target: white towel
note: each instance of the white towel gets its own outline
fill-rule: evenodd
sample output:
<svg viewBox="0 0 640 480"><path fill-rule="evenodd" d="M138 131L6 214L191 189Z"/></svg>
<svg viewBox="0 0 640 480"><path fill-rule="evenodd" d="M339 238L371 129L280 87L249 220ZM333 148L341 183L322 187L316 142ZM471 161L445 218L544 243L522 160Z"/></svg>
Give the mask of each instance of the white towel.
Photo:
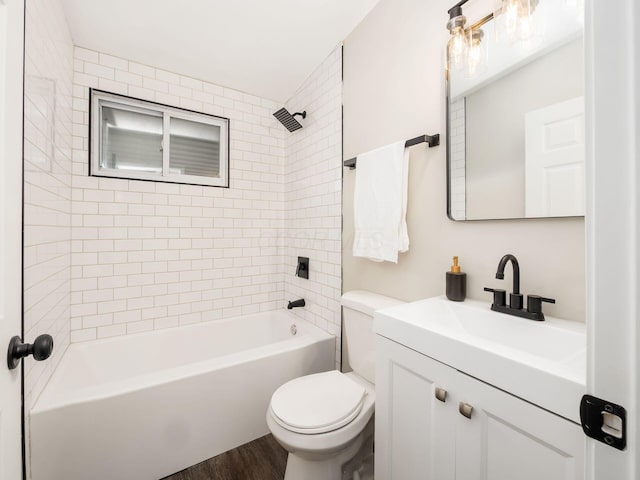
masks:
<svg viewBox="0 0 640 480"><path fill-rule="evenodd" d="M406 222L406 216L408 181L408 164L409 152L402 141L359 155L357 159L354 199L354 210L355 232L353 251L354 256L368 258L375 261L386 261L397 263L398 253L407 251L409 247L409 240Z"/></svg>

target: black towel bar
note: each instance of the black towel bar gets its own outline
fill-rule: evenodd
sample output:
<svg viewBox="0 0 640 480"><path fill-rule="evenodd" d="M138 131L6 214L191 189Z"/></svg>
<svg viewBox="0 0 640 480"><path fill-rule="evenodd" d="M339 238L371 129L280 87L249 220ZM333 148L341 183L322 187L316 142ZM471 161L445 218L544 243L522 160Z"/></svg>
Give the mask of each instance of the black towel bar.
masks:
<svg viewBox="0 0 640 480"><path fill-rule="evenodd" d="M410 139L405 142L405 148L413 146L422 143L427 143L430 148L440 145L440 137L439 133L434 135L423 135ZM357 158L358 157L343 161L344 167L348 167L351 169L356 169Z"/></svg>

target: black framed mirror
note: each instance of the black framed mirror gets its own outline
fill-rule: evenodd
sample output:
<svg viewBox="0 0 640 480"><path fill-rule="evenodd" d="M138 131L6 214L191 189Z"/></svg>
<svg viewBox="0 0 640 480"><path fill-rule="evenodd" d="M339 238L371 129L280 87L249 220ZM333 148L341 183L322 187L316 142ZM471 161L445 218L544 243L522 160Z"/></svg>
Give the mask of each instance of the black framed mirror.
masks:
<svg viewBox="0 0 640 480"><path fill-rule="evenodd" d="M447 213L450 219L458 221L584 216L584 165L585 146L584 123L584 73L583 8L579 1L547 0L504 0L500 9L481 18L461 17L461 9L453 10L449 25L451 36L447 49ZM512 4L527 6L529 16L517 27L513 14L505 11Z"/></svg>

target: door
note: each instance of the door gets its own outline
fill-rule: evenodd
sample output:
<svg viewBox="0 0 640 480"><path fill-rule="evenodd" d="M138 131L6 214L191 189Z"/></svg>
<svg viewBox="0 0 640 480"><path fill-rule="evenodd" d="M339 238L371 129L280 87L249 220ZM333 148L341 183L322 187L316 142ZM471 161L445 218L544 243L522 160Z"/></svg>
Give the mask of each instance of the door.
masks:
<svg viewBox="0 0 640 480"><path fill-rule="evenodd" d="M458 395L463 403L472 407L472 411L462 409L469 417L460 413L456 422L456 480L542 480L584 480L584 453L586 440L579 425L556 415L464 374L459 372L457 381Z"/></svg>
<svg viewBox="0 0 640 480"><path fill-rule="evenodd" d="M22 213L22 135L24 0L0 0L0 363L0 480L18 480L22 477L21 386L21 369L9 370L7 366L6 353L11 337L20 334L22 309L21 301L22 293L21 269L22 241L21 235Z"/></svg>
<svg viewBox="0 0 640 480"><path fill-rule="evenodd" d="M585 35L586 40L587 98L587 200L586 225L587 269L586 274L587 322L588 328L587 393L622 406L627 409L627 448L621 451L592 439L587 439L587 480L636 480L640 478L640 398L640 280L637 273L640 263L640 172L638 159L640 155L640 70L638 62L640 55L640 6L638 0L587 0L586 5Z"/></svg>
<svg viewBox="0 0 640 480"><path fill-rule="evenodd" d="M376 336L376 412L375 445L376 451L375 478L393 480L453 480L455 476L455 407L451 392L457 391L454 385L456 370L408 348L380 336Z"/></svg>
<svg viewBox="0 0 640 480"><path fill-rule="evenodd" d="M525 217L583 216L584 212L585 191L584 187L585 141L584 97L579 97L527 113L525 117Z"/></svg>

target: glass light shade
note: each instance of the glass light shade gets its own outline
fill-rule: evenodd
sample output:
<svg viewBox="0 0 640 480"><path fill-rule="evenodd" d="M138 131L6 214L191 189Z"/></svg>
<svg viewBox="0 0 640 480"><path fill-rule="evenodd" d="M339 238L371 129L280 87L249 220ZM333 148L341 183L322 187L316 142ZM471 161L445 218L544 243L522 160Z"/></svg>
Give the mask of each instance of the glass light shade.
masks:
<svg viewBox="0 0 640 480"><path fill-rule="evenodd" d="M467 37L464 31L460 26L454 30L449 41L449 62L454 69L458 69L463 67L467 57L468 47Z"/></svg>
<svg viewBox="0 0 640 480"><path fill-rule="evenodd" d="M539 34L540 26L535 12L540 0L502 0L500 9L495 13L496 31L496 40L500 42L512 44L519 41L528 41Z"/></svg>
<svg viewBox="0 0 640 480"><path fill-rule="evenodd" d="M484 33L481 29L478 28L468 31L468 50L466 70L466 76L473 77L483 71L487 66L487 59L488 55L487 48L487 42L483 41Z"/></svg>
<svg viewBox="0 0 640 480"><path fill-rule="evenodd" d="M462 13L461 9L450 12L452 16L447 23L447 28L450 32L451 36L447 44L447 66L450 71L455 71L460 70L465 67L468 53L468 39L465 31L466 17Z"/></svg>
<svg viewBox="0 0 640 480"><path fill-rule="evenodd" d="M514 41L518 34L518 30L521 11L520 5L522 0L504 0L502 4L502 10L499 19L502 19L502 32L510 41Z"/></svg>

